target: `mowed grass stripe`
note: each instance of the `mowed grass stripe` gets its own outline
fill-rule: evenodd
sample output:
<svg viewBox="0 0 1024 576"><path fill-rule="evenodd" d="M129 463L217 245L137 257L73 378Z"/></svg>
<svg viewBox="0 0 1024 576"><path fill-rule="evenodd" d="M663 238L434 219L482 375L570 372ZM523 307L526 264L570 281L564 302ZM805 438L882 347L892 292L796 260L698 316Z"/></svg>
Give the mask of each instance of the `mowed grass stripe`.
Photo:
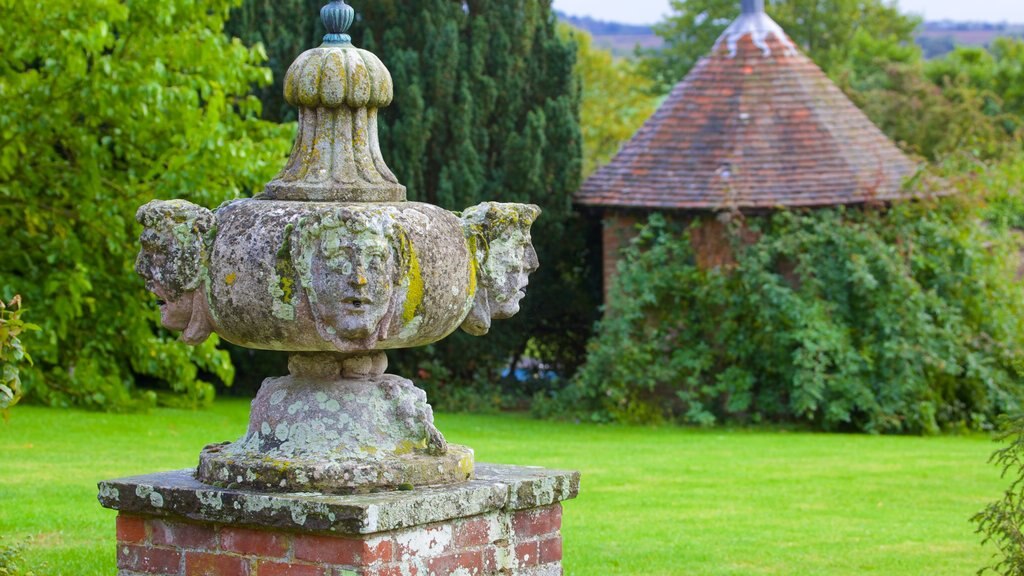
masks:
<svg viewBox="0 0 1024 576"><path fill-rule="evenodd" d="M610 575L912 575L931 576L971 574L987 561L992 550L980 547L969 517L999 495L1004 483L987 460L995 445L983 436L926 438L812 434L774 431L714 430L581 425L535 421L522 416L438 415L439 425L451 441L475 447L479 461L580 469L584 474L581 498L567 504L564 523L566 573L573 576ZM97 480L194 466L200 449L211 442L238 438L245 430L249 403L226 399L205 412L157 410L145 415L114 415L19 406L0 428L0 531L7 538L34 538L26 558L33 567L46 563L49 576L106 576L114 573L114 514L96 503Z"/></svg>

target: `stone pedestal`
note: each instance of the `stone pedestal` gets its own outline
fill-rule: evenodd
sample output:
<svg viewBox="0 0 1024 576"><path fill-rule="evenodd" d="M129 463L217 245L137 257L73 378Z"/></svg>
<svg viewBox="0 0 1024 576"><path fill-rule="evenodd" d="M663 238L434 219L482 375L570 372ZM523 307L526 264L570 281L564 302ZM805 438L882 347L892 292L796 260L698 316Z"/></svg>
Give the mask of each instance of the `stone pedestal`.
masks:
<svg viewBox="0 0 1024 576"><path fill-rule="evenodd" d="M536 468L477 464L475 480L451 486L338 497L311 493L275 494L208 486L197 481L192 470L168 472L99 483L101 505L119 511L117 526L119 576L488 576L493 575L552 576L562 574L561 503L578 495L579 473Z"/></svg>

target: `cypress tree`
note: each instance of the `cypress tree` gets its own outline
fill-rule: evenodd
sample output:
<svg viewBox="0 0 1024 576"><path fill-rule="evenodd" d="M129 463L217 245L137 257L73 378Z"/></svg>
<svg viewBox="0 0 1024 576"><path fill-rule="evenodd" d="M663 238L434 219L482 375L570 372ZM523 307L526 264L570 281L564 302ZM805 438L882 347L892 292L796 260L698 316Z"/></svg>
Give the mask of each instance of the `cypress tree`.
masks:
<svg viewBox="0 0 1024 576"><path fill-rule="evenodd" d="M580 184L582 148L579 124L580 90L573 70L577 48L572 41L559 37L549 0L351 0L359 18L352 31L355 44L376 53L392 72L395 85L395 103L382 112L380 136L385 159L409 190L409 199L457 210L488 200L539 204L545 212L534 227L534 242L543 266L534 276L521 313L514 319L495 323L488 337L477 339L461 333L426 349L390 353L398 372L417 378L442 400L449 396L434 385L452 390L471 381L492 380L497 372L521 358L529 346L530 354L566 375L578 365L600 300L599 285L592 274L594 253L588 250L586 228L572 211L571 196ZM287 65L304 49L320 43L316 33L310 38L310 15L315 16L318 4L309 0L246 0L230 28L250 41L265 41L278 90ZM276 93L262 98L271 118L281 98Z"/></svg>

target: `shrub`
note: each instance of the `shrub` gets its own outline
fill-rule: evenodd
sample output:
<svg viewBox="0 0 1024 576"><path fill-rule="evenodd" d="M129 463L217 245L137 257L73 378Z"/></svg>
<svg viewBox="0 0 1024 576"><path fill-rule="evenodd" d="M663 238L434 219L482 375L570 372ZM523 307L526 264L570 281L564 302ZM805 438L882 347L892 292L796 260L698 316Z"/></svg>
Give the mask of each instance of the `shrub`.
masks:
<svg viewBox="0 0 1024 576"><path fill-rule="evenodd" d="M992 503L972 518L973 522L977 524L977 533L983 535L983 543L993 543L998 550L994 557L993 564L980 570L979 575L991 572L1005 576L1024 576L1024 534L1021 529L1024 524L1024 414L1006 419L1000 435L996 440L1009 443L994 453L990 461L1001 467L1003 478L1010 477L1012 481L1000 500Z"/></svg>
<svg viewBox="0 0 1024 576"><path fill-rule="evenodd" d="M21 319L22 309L20 296L15 296L7 305L0 299L0 413L6 416L7 410L19 402L23 394L20 376L20 365L32 362L21 341L20 336L26 331L39 330L38 326L28 323Z"/></svg>
<svg viewBox="0 0 1024 576"><path fill-rule="evenodd" d="M21 554L26 544L19 542L9 544L5 544L0 536L0 576L36 576L36 572L24 570L21 561Z"/></svg>
<svg viewBox="0 0 1024 576"><path fill-rule="evenodd" d="M1014 281L1015 246L1011 236L979 220L979 206L961 199L902 203L887 209L835 209L781 212L769 217L732 220L729 234L736 263L731 267L703 269L697 265L687 232L676 230L660 216L653 216L626 255L597 336L590 344L587 362L565 395L590 418L649 421L665 418L688 423L743 422L801 422L825 430L925 433L948 429L989 427L999 414L1019 409L1024 358L1024 289Z"/></svg>

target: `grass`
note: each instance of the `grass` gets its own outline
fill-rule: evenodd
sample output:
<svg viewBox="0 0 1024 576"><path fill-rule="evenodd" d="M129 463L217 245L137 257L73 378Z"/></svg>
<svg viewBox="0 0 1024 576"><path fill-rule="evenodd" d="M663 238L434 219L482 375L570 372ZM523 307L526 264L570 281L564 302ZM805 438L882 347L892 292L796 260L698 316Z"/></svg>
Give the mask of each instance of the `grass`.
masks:
<svg viewBox="0 0 1024 576"><path fill-rule="evenodd" d="M520 416L439 415L439 425L451 441L474 446L478 460L577 469L583 472L582 496L566 505L564 523L566 574L577 576L630 574L645 575L911 575L932 576L972 574L988 561L992 550L981 547L968 518L1000 494L1004 484L986 459L995 446L982 436L926 438L851 436L780 432L596 426L534 421ZM98 480L194 466L201 447L210 442L238 438L244 430L249 406L242 401L220 401L209 412L158 410L146 415L112 415L18 406L6 425L0 420L0 534L8 539L33 538L24 558L46 576L108 576L114 573L114 513L97 505L95 484Z"/></svg>

